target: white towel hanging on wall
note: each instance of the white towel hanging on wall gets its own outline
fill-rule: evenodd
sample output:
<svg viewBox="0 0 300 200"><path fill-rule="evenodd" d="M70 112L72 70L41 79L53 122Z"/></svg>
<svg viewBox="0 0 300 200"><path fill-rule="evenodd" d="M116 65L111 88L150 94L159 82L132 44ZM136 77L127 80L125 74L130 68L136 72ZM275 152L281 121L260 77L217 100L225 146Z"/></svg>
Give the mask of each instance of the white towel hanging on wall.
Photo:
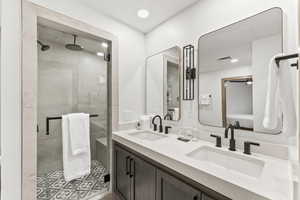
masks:
<svg viewBox="0 0 300 200"><path fill-rule="evenodd" d="M281 62L280 66L278 66L275 59L280 56L282 56L282 54L273 57L270 62L269 65L268 83L265 110L265 114L263 122L263 126L267 129L272 130L276 129L280 120L281 120L283 114L283 132L291 136L296 133L296 112L295 108L294 97L292 87L292 78L290 72L289 62L287 60Z"/></svg>

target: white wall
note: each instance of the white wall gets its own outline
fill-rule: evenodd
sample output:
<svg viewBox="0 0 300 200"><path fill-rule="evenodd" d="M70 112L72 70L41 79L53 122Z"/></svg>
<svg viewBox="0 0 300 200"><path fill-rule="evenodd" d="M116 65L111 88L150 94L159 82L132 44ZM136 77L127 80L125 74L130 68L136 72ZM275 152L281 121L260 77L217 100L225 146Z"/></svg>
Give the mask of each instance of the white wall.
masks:
<svg viewBox="0 0 300 200"><path fill-rule="evenodd" d="M146 35L146 49L147 55L151 55L157 52L175 45L182 47L187 44L192 44L196 46L199 38L202 35L220 28L273 7L282 7L284 14L284 27L285 31L284 35L285 53L294 52L297 50L298 30L296 25L297 21L297 0L242 0L228 0L224 1L214 0L201 0L192 7L164 23L151 32ZM183 110L181 124L192 126L199 126L197 114L197 106L196 101L192 102L183 102L182 105ZM287 143L287 137L282 134L278 136L274 136L258 134L254 136L257 139L263 139L276 142L277 143Z"/></svg>
<svg viewBox="0 0 300 200"><path fill-rule="evenodd" d="M145 54L144 34L132 29L129 27L97 12L92 8L87 7L79 2L74 0L53 0L49 1L41 0L29 0L34 3L48 8L73 18L84 22L107 31L115 35L119 40L119 114L121 123L125 121L134 120L144 112L144 74ZM131 112L130 116L125 114Z"/></svg>
<svg viewBox="0 0 300 200"><path fill-rule="evenodd" d="M5 38L1 43L1 116L6 116L1 118L1 134L2 138L1 145L2 149L1 176L1 200L21 200L21 137L22 139L21 130L21 54L21 0L5 0L0 3L2 3L1 16L2 14L1 25L1 38Z"/></svg>
<svg viewBox="0 0 300 200"><path fill-rule="evenodd" d="M288 38L287 45L288 51L293 52L297 47L297 35L298 31L296 26L297 20L297 0L242 0L244 1L236 0L228 0L224 1L214 0L201 0L197 4L159 26L151 32L146 35L146 41L147 55L152 55L157 52L177 44L182 47L183 45L192 43L197 46L197 42L200 36L204 34L225 26L273 7L281 7L284 12L285 24L287 31L285 36Z"/></svg>

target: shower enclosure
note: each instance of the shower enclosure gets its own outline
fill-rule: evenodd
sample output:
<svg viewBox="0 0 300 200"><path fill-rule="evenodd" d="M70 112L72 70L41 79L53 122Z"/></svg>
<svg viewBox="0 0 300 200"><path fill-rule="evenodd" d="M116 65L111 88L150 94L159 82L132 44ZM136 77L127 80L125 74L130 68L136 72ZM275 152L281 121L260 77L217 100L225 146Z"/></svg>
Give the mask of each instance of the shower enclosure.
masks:
<svg viewBox="0 0 300 200"><path fill-rule="evenodd" d="M37 200L68 200L72 199L81 200L89 199L109 190L109 184L103 178L109 173L108 122L109 118L108 107L108 69L109 53L110 43L103 39L88 38L88 35L81 34L69 28L65 28L59 29L40 24L38 27L38 60L37 117L38 126L37 145ZM63 174L63 155L62 151L63 147L61 123L61 116L70 113L86 113L90 114L91 173L81 178L69 182L65 181Z"/></svg>

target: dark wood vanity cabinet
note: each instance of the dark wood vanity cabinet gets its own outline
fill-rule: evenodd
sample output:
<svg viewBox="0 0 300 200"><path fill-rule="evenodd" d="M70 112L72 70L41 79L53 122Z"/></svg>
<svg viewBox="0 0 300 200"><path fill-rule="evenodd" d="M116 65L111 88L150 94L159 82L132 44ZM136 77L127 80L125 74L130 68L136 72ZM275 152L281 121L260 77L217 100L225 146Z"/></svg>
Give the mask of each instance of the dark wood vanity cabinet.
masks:
<svg viewBox="0 0 300 200"><path fill-rule="evenodd" d="M178 179L160 170L157 170L157 196L156 200L201 200L201 192L186 184L182 182Z"/></svg>
<svg viewBox="0 0 300 200"><path fill-rule="evenodd" d="M133 181L134 182L133 187L133 196L132 200L155 200L155 196L156 186L155 182L156 178L156 171L155 167L135 156L134 158L135 168L134 176Z"/></svg>
<svg viewBox="0 0 300 200"><path fill-rule="evenodd" d="M155 200L155 196L156 184L155 182L156 178L156 171L155 167L151 165L137 157L125 150L115 145L114 151L115 179L114 188L116 193L120 199L125 200Z"/></svg>
<svg viewBox="0 0 300 200"><path fill-rule="evenodd" d="M114 189L114 194L117 199L124 200L230 200L230 199L200 184L196 183L181 175L176 173L154 161L114 141L113 149L114 163L114 177L113 181Z"/></svg>
<svg viewBox="0 0 300 200"><path fill-rule="evenodd" d="M114 171L115 180L114 184L115 192L117 193L119 198L123 200L130 200L131 190L132 181L129 175L130 153L121 148L117 146L115 146L114 151L114 166L115 170Z"/></svg>

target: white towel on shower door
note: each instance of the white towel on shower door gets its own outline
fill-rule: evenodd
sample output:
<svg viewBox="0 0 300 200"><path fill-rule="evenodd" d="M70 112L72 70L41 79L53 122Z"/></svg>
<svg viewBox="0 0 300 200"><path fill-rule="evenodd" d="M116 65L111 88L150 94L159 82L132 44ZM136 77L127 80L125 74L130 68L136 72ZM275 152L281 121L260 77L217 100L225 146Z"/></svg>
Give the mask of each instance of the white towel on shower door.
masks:
<svg viewBox="0 0 300 200"><path fill-rule="evenodd" d="M90 149L89 142L90 136L89 131L89 123L90 125L89 118L89 114L81 113L74 113L72 114L68 114L69 120L70 143L71 149L73 155L77 155L85 152L89 150Z"/></svg>
<svg viewBox="0 0 300 200"><path fill-rule="evenodd" d="M73 130L73 128L70 128L70 119L69 115L63 115L62 118L62 130L63 152L63 162L64 176L66 181L70 181L81 177L90 173L91 163L91 155L90 148L87 149L83 152L76 155L75 156L72 152L71 143L71 136L72 132L69 130ZM87 145L89 148L90 144L89 134L82 134L82 138L87 142ZM87 127L89 131L89 123Z"/></svg>
<svg viewBox="0 0 300 200"><path fill-rule="evenodd" d="M277 128L279 123L283 115L283 132L289 135L295 135L297 126L296 119L296 112L293 93L292 88L293 87L292 83L292 79L289 65L289 61L281 61L279 68L276 63L275 58L283 55L281 54L273 57L270 62L269 67L268 81L266 101L265 110L265 114L263 122L263 125L266 129L273 130Z"/></svg>

